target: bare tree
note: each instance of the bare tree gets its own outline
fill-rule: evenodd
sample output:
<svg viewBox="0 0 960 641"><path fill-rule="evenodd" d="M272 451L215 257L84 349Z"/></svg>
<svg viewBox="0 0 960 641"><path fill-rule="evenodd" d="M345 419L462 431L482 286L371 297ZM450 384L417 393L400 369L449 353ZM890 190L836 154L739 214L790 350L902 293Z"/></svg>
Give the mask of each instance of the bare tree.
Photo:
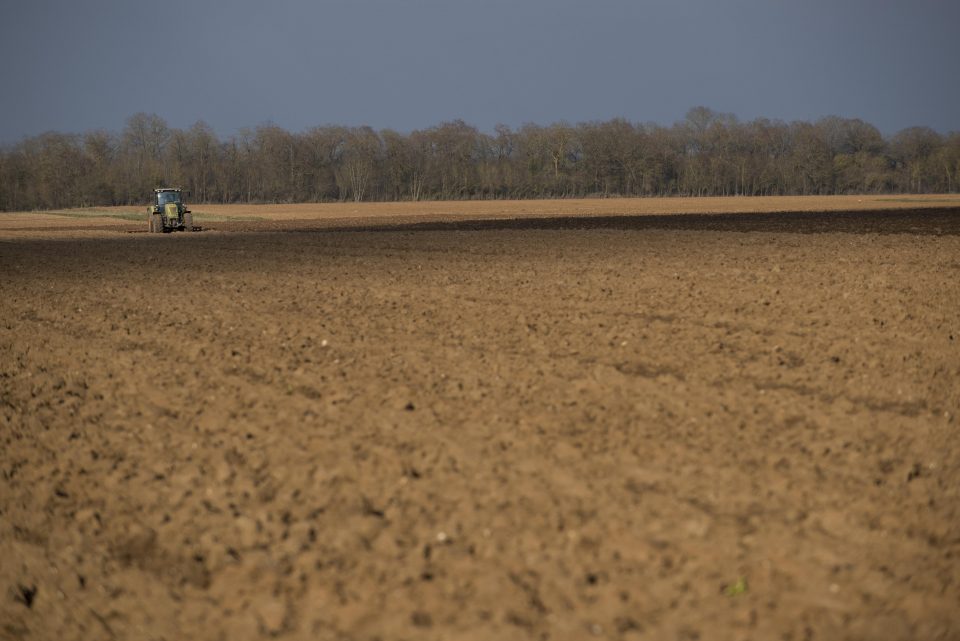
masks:
<svg viewBox="0 0 960 641"><path fill-rule="evenodd" d="M927 127L912 127L899 132L892 140L892 150L899 169L901 185L906 187L906 191L921 193L924 189L925 184L929 185L935 173L931 171L934 157L942 146L942 140L939 134Z"/></svg>
<svg viewBox="0 0 960 641"><path fill-rule="evenodd" d="M356 202L364 201L374 180L377 164L381 155L382 143L376 132L369 127L358 127L347 130L343 150L338 169L338 183L341 187L341 199L350 198Z"/></svg>

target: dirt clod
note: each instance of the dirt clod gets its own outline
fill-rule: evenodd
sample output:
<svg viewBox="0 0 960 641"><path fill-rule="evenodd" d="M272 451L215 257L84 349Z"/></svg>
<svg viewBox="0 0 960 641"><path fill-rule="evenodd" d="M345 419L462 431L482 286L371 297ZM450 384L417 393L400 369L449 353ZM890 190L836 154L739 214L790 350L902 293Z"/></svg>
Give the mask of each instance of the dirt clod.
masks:
<svg viewBox="0 0 960 641"><path fill-rule="evenodd" d="M28 608L32 608L35 599L38 591L38 588L34 585L18 585L17 590L16 599L21 603Z"/></svg>

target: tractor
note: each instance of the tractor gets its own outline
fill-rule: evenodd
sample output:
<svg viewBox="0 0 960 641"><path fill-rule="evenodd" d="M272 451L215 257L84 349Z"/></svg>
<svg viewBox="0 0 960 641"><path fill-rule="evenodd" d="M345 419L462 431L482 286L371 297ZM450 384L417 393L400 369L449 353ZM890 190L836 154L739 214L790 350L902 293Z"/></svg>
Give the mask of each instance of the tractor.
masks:
<svg viewBox="0 0 960 641"><path fill-rule="evenodd" d="M173 231L199 231L200 227L194 227L192 214L183 201L181 188L159 188L155 190L154 202L148 209L149 233L165 233Z"/></svg>

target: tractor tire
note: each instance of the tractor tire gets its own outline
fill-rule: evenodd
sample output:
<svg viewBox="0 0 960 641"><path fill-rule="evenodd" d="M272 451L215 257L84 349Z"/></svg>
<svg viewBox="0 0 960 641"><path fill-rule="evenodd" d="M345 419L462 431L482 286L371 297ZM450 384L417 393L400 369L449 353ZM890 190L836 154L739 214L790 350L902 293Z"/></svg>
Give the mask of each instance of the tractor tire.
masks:
<svg viewBox="0 0 960 641"><path fill-rule="evenodd" d="M164 224L162 218L162 214L153 213L155 214L151 214L151 224L150 231L153 233L164 233Z"/></svg>
<svg viewBox="0 0 960 641"><path fill-rule="evenodd" d="M183 227L185 231L192 232L193 230L193 220L192 213L188 212L183 215Z"/></svg>

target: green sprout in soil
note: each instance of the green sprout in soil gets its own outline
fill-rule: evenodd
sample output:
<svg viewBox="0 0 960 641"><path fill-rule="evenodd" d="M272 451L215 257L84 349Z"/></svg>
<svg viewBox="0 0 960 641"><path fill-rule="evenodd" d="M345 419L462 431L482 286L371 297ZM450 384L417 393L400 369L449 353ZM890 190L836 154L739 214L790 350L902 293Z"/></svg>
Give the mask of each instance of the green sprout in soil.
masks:
<svg viewBox="0 0 960 641"><path fill-rule="evenodd" d="M724 593L729 597L734 598L746 594L748 590L748 585L745 577L739 577L736 582L733 583L726 586Z"/></svg>

